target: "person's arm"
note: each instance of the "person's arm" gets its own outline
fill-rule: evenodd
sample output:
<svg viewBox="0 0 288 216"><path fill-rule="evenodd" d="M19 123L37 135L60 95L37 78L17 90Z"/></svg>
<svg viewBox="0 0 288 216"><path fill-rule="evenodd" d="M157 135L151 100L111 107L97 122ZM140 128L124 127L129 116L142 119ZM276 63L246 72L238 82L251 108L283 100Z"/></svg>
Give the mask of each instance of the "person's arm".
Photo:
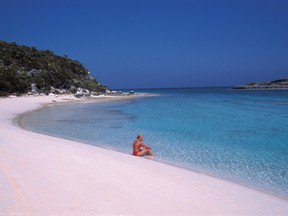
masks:
<svg viewBox="0 0 288 216"><path fill-rule="evenodd" d="M140 145L145 148L147 149L151 149L152 148L148 146L141 142Z"/></svg>

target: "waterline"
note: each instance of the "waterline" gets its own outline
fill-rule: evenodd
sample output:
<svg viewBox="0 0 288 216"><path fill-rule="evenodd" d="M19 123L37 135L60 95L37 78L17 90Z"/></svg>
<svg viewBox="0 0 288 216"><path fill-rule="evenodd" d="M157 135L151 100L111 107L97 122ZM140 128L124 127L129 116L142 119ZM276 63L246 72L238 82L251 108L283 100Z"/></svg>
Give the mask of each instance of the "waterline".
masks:
<svg viewBox="0 0 288 216"><path fill-rule="evenodd" d="M26 128L42 133L72 139L86 143L96 145L130 154L132 143L138 133L142 133L146 136L144 141L152 147L157 156L157 160L233 181L255 188L279 195L288 198L288 164L288 148L286 143L288 131L287 91L251 92L234 91L226 89L167 89L156 91L162 96L151 98L143 98L135 100L116 103L88 104L79 104L50 107L29 114L22 121Z"/></svg>

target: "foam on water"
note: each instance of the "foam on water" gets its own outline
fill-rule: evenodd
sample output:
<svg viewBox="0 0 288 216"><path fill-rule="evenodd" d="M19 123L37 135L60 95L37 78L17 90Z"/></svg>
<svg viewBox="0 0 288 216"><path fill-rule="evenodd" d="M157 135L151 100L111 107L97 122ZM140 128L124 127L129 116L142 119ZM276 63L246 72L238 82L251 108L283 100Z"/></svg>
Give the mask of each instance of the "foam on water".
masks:
<svg viewBox="0 0 288 216"><path fill-rule="evenodd" d="M131 145L137 134L142 132L145 136L145 142L152 146L158 160L201 172L213 175L283 196L288 198L288 91L243 91L220 88L209 89L201 88L194 89L175 89L149 90L153 93L162 93L159 97L142 98L134 101L126 102L95 104L78 104L49 107L28 114L22 119L22 124L29 129L39 132L76 140L131 154Z"/></svg>

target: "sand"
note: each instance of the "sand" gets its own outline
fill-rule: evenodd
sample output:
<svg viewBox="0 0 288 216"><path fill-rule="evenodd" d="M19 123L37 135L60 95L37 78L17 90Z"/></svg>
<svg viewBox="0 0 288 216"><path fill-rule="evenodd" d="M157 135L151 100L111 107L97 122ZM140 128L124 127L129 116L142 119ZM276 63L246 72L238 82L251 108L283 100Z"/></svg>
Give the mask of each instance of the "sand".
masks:
<svg viewBox="0 0 288 216"><path fill-rule="evenodd" d="M0 99L0 215L111 215L262 215L288 215L288 200L283 199L258 191L233 183L147 159L108 150L72 141L35 133L23 129L13 122L17 115L40 107L51 102L56 103L79 100L71 96L40 96L36 97L30 96L26 97L8 98Z"/></svg>

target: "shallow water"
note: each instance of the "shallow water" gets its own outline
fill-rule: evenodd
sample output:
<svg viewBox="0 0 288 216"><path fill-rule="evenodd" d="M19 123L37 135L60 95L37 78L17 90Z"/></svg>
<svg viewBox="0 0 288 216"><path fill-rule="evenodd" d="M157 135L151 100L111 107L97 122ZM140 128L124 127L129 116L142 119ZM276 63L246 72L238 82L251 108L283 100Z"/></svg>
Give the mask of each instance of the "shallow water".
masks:
<svg viewBox="0 0 288 216"><path fill-rule="evenodd" d="M288 196L288 91L284 90L274 91L251 91L233 90L226 88L189 88L185 89L150 89L143 92L160 93L162 96L141 98L131 101L95 104L77 104L48 107L25 115L22 120L22 125L28 129L38 132L75 140L130 154L132 150L131 145L137 134L142 133L145 137L144 141L153 148L157 160L215 176L239 183L287 198Z"/></svg>

